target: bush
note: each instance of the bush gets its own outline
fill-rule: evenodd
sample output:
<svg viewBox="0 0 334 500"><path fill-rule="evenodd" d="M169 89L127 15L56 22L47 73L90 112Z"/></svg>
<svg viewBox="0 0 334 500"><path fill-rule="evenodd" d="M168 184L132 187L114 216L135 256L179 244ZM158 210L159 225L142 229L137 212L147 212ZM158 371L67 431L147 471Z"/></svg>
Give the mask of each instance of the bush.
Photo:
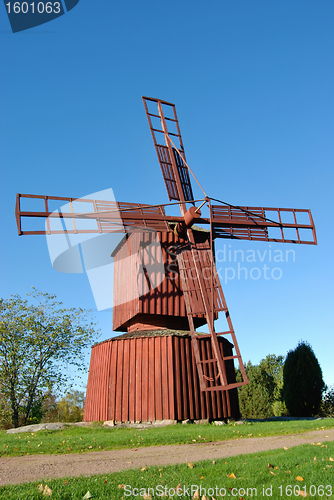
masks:
<svg viewBox="0 0 334 500"><path fill-rule="evenodd" d="M239 407L243 418L267 418L273 416L273 397L275 386L274 377L266 372L260 365L253 365L249 362L246 366L246 372L249 384L241 387L239 390Z"/></svg>
<svg viewBox="0 0 334 500"><path fill-rule="evenodd" d="M326 392L324 393L320 408L320 416L325 417L334 417L334 386L329 387L331 388L327 388Z"/></svg>

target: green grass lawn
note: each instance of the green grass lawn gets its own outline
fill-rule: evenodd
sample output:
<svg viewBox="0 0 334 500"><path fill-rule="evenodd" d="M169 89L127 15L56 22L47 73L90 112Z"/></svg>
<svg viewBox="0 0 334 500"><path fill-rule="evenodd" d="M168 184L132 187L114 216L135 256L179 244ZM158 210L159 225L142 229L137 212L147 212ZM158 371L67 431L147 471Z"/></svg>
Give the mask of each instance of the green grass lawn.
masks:
<svg viewBox="0 0 334 500"><path fill-rule="evenodd" d="M334 499L334 442L301 445L290 449L282 449L251 454L210 461L196 462L196 456L193 463L164 467L151 467L88 477L60 479L10 486L0 487L0 498L20 500L28 500L49 498L42 493L46 487L53 491L50 498L56 500L82 499L89 490L92 500L147 498L184 499L193 498L195 491L199 490L199 499L203 497L219 499L227 497L245 500L250 497L267 498L276 500L284 498L300 498L306 493L309 498L320 499Z"/></svg>
<svg viewBox="0 0 334 500"><path fill-rule="evenodd" d="M245 439L252 437L288 434L294 434L319 429L328 429L334 427L334 419L316 420L278 421L247 422L242 425L230 424L219 426L212 424L194 424L184 425L180 424L159 428L140 429L122 428L106 428L99 425L94 425L87 427L81 427L71 426L61 431L41 431L34 433L28 433L8 434L4 431L0 431L0 456L15 456L37 454L60 454L77 453L93 451L156 445L193 443L218 441L230 439Z"/></svg>

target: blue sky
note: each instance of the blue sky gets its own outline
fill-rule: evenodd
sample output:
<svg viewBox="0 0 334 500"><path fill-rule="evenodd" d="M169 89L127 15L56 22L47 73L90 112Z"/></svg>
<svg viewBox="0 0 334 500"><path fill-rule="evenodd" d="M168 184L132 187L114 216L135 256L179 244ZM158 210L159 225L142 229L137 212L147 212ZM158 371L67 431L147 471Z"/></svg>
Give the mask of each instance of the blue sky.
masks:
<svg viewBox="0 0 334 500"><path fill-rule="evenodd" d="M4 6L0 8L1 74L1 170L2 227L0 296L6 298L15 293L25 295L32 287L54 293L69 307L96 308L86 274L61 274L52 269L44 236L17 236L14 214L16 192L79 197L112 187L117 200L156 204L168 201L141 99L142 95L158 97L176 104L188 163L209 195L236 205L311 208L316 226L319 246L272 244L270 250L294 250L295 258L278 264L283 274L280 279L250 279L251 267L274 266L269 260L269 245L264 243L217 241L216 248L222 252L230 250L259 251L256 262L248 265L248 278L221 280L244 360L257 363L268 354L285 354L303 339L311 344L320 362L326 383L334 384L333 352L334 342L332 313L333 293L333 239L331 205L333 188L334 130L334 5L332 1L243 0L147 2L98 0L81 0L71 12L47 24L12 35ZM112 311L94 312L105 340L112 336ZM221 262L222 272L228 267L237 270L238 262Z"/></svg>

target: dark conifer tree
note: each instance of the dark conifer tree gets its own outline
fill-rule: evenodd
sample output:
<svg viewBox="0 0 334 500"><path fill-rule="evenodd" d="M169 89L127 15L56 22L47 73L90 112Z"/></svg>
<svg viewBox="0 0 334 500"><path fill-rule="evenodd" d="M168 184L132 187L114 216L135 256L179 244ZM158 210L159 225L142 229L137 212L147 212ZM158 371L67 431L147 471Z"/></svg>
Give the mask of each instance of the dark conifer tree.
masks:
<svg viewBox="0 0 334 500"><path fill-rule="evenodd" d="M325 389L325 385L323 380L321 367L310 345L306 342L301 341L294 350L289 351L287 355L283 370L283 397L290 415L298 417L310 417L318 414L322 399L322 394Z"/></svg>

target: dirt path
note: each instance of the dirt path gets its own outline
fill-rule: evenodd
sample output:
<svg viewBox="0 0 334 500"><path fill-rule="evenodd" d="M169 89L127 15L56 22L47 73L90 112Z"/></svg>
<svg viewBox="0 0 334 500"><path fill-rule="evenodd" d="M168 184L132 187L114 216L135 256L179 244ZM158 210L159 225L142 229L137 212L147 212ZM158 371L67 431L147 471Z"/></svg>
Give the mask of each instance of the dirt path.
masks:
<svg viewBox="0 0 334 500"><path fill-rule="evenodd" d="M334 429L314 431L301 434L266 437L248 438L209 443L144 447L136 449L127 449L64 455L37 455L18 457L8 457L0 458L0 485L28 482L38 480L71 476L89 475L114 472L131 468L156 465L168 465L192 461L223 458L236 455L294 446L315 442L334 441Z"/></svg>

